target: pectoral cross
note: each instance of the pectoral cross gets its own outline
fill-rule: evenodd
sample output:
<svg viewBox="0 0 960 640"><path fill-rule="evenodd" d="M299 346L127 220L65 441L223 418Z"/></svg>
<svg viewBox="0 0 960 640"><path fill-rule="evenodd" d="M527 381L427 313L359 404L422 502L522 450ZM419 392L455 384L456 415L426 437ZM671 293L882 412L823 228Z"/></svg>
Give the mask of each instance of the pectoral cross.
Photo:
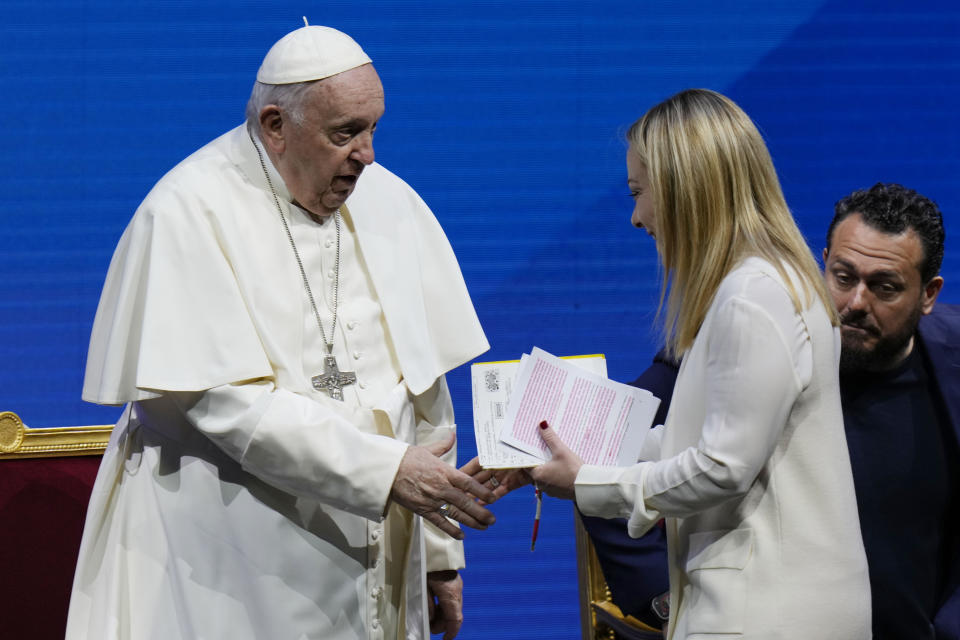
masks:
<svg viewBox="0 0 960 640"><path fill-rule="evenodd" d="M331 398L337 400L343 401L342 387L356 383L356 376L354 372L341 372L338 367L335 358L332 354L327 354L324 358L324 372L315 376L311 379L312 384L315 389L319 391L326 391Z"/></svg>

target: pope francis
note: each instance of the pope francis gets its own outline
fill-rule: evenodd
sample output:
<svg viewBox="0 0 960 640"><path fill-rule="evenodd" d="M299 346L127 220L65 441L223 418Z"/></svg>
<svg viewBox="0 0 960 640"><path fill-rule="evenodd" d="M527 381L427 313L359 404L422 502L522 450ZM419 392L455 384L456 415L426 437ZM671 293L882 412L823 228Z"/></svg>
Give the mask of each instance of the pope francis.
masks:
<svg viewBox="0 0 960 640"><path fill-rule="evenodd" d="M444 373L488 349L448 240L426 205L408 185L374 161L373 134L384 109L383 88L369 58L348 35L327 27L305 26L279 40L263 59L247 109L247 122L194 152L163 177L148 194L126 229L112 259L93 327L83 393L85 401L126 406L103 460L88 511L70 608L68 640L203 639L257 640L427 638L431 629L453 639L461 625L462 534L455 521L480 529L492 524L494 516L471 499L495 500L490 490L453 468L455 424Z"/></svg>

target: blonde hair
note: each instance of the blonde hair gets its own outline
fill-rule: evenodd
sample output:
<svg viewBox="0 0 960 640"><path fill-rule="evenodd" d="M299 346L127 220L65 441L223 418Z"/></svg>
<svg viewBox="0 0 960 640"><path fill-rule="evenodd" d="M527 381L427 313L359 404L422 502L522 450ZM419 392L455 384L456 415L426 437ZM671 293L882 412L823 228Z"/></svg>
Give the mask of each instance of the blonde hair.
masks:
<svg viewBox="0 0 960 640"><path fill-rule="evenodd" d="M663 317L665 295L667 304L663 327L667 351L676 357L691 347L722 279L745 257L758 256L773 264L785 281L797 312L810 305L813 294L820 298L835 327L840 322L816 263L785 202L770 155L757 128L743 110L725 96L709 90L691 89L680 93L655 106L630 127L627 136L632 152L637 154L648 170L655 219L657 248L663 268L659 313ZM789 275L787 265L797 277Z"/></svg>

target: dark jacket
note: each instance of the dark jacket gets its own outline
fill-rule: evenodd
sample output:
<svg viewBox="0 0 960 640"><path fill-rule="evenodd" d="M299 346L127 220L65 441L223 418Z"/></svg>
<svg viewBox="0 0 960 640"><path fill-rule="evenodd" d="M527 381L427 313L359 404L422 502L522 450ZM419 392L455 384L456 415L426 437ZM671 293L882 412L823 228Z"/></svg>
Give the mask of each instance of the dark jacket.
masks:
<svg viewBox="0 0 960 640"><path fill-rule="evenodd" d="M932 314L922 317L919 327L919 336L930 367L931 378L935 384L956 440L955 444L960 444L960 305L937 304ZM953 520L950 524L954 545L951 553L947 583L934 622L938 640L960 640L960 503L960 487L954 486ZM954 479L960 474L960 460L953 459Z"/></svg>

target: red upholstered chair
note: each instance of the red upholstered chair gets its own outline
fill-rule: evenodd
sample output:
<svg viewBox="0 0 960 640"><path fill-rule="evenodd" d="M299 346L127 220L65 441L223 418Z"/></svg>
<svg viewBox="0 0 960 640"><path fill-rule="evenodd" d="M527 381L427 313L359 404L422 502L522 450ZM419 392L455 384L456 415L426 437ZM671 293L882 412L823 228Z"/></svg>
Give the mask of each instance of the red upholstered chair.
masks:
<svg viewBox="0 0 960 640"><path fill-rule="evenodd" d="M113 426L69 427L50 429L32 429L25 427L18 415L3 411L0 415L0 577L0 637L35 640L62 640L65 632L66 618L75 565L89 497L103 451Z"/></svg>

